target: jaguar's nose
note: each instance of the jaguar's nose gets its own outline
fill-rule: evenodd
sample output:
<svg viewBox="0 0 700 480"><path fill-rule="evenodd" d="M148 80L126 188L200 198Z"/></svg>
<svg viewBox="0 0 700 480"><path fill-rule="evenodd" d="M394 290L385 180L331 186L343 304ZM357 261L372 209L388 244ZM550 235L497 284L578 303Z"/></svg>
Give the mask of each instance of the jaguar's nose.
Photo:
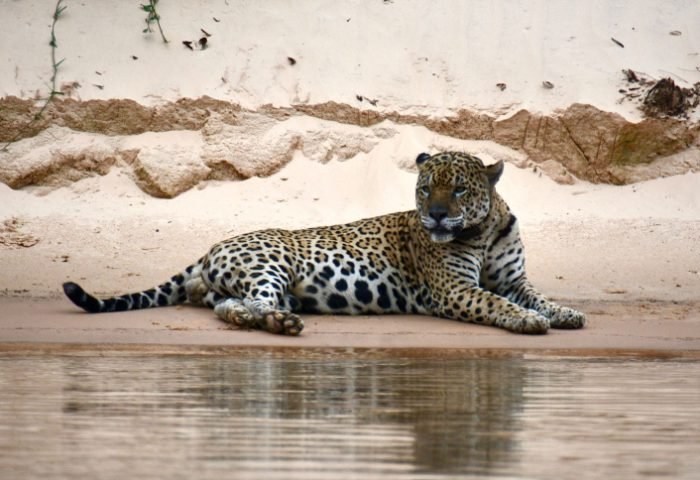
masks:
<svg viewBox="0 0 700 480"><path fill-rule="evenodd" d="M439 223L447 217L448 209L443 206L437 205L430 207L428 212L430 217Z"/></svg>

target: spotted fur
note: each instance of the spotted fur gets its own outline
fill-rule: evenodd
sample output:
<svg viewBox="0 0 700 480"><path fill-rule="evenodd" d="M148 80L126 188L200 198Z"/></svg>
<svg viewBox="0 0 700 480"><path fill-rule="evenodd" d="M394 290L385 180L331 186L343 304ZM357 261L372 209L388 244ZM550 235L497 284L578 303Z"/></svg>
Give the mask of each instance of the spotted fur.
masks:
<svg viewBox="0 0 700 480"><path fill-rule="evenodd" d="M485 167L479 158L464 153L448 152L434 155L422 154L417 157L419 172L416 190L416 210L390 214L346 224L292 231L273 229L243 234L214 245L206 255L170 280L149 290L107 299L97 299L72 282L64 284L64 292L78 306L90 312L109 312L188 303L212 307L218 317L237 326L293 335L300 334L304 325L297 313L350 314L375 314L408 313L429 315L494 326L521 333L544 333L550 328L582 328L585 323L585 314L549 301L530 284L525 275L523 250L516 218L494 188L503 170L503 162Z"/></svg>

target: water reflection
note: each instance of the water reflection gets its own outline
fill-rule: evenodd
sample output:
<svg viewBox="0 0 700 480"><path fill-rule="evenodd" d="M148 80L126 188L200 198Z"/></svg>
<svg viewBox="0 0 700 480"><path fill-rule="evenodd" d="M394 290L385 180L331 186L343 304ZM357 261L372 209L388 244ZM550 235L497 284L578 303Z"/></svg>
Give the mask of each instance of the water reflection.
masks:
<svg viewBox="0 0 700 480"><path fill-rule="evenodd" d="M567 471L578 478L624 477L624 473L670 472L678 479L700 468L696 450L700 437L700 367L694 362L649 362L543 361L489 358L445 359L322 360L213 357L130 357L0 357L0 478L77 477L123 478L125 471L136 477L257 478L459 478L472 475L560 478Z"/></svg>

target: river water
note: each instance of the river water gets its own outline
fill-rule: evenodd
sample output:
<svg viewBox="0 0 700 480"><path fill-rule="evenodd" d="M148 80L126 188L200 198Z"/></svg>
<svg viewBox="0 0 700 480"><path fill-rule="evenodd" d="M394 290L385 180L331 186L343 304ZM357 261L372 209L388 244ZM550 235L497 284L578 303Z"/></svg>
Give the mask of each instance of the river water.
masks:
<svg viewBox="0 0 700 480"><path fill-rule="evenodd" d="M303 356L290 351L288 359L262 352L256 356L0 356L0 479L122 479L126 478L211 479L374 479L512 478L563 479L700 478L700 362L687 360L524 358L383 358Z"/></svg>

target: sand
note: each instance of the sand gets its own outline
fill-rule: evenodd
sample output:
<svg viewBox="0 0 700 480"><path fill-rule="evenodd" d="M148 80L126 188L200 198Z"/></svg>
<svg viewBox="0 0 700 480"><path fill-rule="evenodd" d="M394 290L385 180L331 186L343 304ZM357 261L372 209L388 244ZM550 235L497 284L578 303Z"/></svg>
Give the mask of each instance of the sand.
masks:
<svg viewBox="0 0 700 480"><path fill-rule="evenodd" d="M663 352L683 355L700 351L700 312L697 293L700 289L700 192L696 187L700 174L689 174L624 187L598 186L579 182L570 186L562 186L535 172L508 165L499 188L521 220L530 277L541 290L557 300L588 312L590 323L583 331L554 331L542 337L522 337L490 328L424 317L404 316L376 317L309 317L301 338L286 338L260 332L231 331L207 309L181 307L95 316L82 313L61 296L60 285L69 278L102 295L148 288L173 275L200 256L213 242L241 232L269 226L293 228L344 221L411 207L414 174L401 169L389 158L401 158L395 153L321 165L300 156L272 177L237 183L213 183L170 200L153 199L117 171L41 195L0 186L0 193L7 201L0 206L0 218L16 218L12 228L1 234L0 260L5 273L0 280L1 344L33 344L42 349L46 343L99 345L194 345L450 349L473 350L503 349L512 351L609 354L613 352ZM469 145L487 159L496 145Z"/></svg>
<svg viewBox="0 0 700 480"><path fill-rule="evenodd" d="M231 330L205 309L184 306L155 309L148 312L126 312L100 315L76 314L72 306L63 300L15 299L0 296L0 307L8 315L0 328L0 353L11 354L53 353L58 354L107 354L132 353L155 354L233 354L254 349L285 349L291 357L306 355L308 350L327 352L339 350L347 355L426 355L430 356L511 355L601 356L622 355L639 357L700 359L700 339L697 313L700 302L677 304L653 302L573 302L574 306L588 312L590 324L582 331L551 330L547 335L529 336L514 334L498 329L428 317L404 315L343 317L310 315L305 318L306 328L300 337L286 337L259 331Z"/></svg>
<svg viewBox="0 0 700 480"><path fill-rule="evenodd" d="M675 355L696 355L700 347L700 173L690 173L617 187L574 180L571 185L557 184L528 162L527 155L488 141L468 141L445 137L420 126L384 122L369 129L301 116L265 131L265 146L290 141L290 130L307 142L282 161L284 168L267 177L235 182L205 181L169 200L155 198L135 183L132 165L118 162L94 176L19 190L0 185L0 350L66 345L140 347L257 346L442 349L547 352L671 352ZM206 95L254 110L269 105L284 107L333 101L365 109L442 117L466 108L504 119L521 109L549 113L583 102L638 122L642 116L635 103L621 99L622 68L632 68L656 79L669 76L685 88L700 80L698 66L700 9L692 1L676 2L673 9L651 1L619 3L578 1L555 6L549 2L456 2L436 8L425 2L317 2L293 7L266 8L255 2L213 7L208 2L160 3L168 45L155 34L141 34L141 12L113 1L71 5L57 25L62 82L80 84L66 93L76 100L132 99L146 106ZM527 338L488 328L423 317L310 317L301 338L228 330L210 311L185 307L98 316L84 315L61 296L60 283L73 279L101 296L148 288L186 267L219 240L243 232L270 227L294 228L337 223L412 208L415 173L411 164L418 153L447 149L470 151L490 162L506 160L506 171L498 187L520 220L530 278L546 295L589 313L590 323L584 330ZM30 98L44 91L49 70L46 44L15 33L19 24L36 39L46 35L49 16L37 17L45 2L9 3L0 21L0 44L12 68L0 68L0 95ZM166 178L201 174L189 169L188 157L203 148L199 131L171 131L119 137L82 133L70 136L68 154L115 144L142 153L139 160ZM183 53L181 41L201 37L206 29L211 48ZM230 139L234 148L255 149L255 132ZM51 136L64 133L56 129L35 156L52 152ZM177 160L175 167L159 171L163 155ZM114 18L134 19L115 27ZM252 157L238 167L254 167ZM432 25L445 25L438 37Z"/></svg>

